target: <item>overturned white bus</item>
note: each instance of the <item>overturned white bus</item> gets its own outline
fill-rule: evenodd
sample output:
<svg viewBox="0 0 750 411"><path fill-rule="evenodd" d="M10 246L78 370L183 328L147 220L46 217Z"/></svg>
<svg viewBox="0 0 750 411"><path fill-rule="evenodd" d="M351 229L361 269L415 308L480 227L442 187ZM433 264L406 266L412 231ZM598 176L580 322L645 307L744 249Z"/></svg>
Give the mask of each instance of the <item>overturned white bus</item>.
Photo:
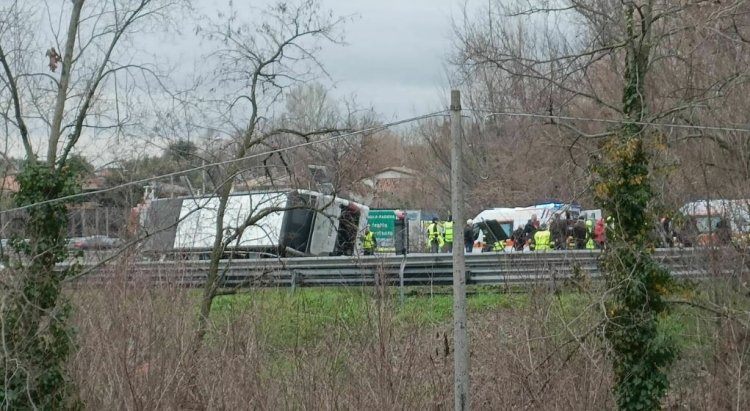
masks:
<svg viewBox="0 0 750 411"><path fill-rule="evenodd" d="M264 257L352 255L359 253L357 245L367 223L368 207L345 199L317 192L304 190L232 193L225 209L222 231L225 238L235 237L225 249L224 258L260 258ZM139 249L150 258L190 258L207 259L212 251L216 234L219 199L215 196L204 196L169 199L152 199L137 207L138 236L144 238ZM243 228L250 217L256 217L257 221Z"/></svg>

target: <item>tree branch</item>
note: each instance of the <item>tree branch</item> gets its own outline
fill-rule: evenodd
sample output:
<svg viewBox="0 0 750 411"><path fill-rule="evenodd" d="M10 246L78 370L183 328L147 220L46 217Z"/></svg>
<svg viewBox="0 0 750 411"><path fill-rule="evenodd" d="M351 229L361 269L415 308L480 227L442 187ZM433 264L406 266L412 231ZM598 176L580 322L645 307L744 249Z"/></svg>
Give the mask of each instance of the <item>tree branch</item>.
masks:
<svg viewBox="0 0 750 411"><path fill-rule="evenodd" d="M21 139L25 150L27 159L34 161L36 158L35 154L31 145L28 129L24 120L22 112L20 96L15 78L7 60L7 56L1 44L0 45L0 62L2 65L7 78L7 83L9 87L14 109L15 123L21 135Z"/></svg>

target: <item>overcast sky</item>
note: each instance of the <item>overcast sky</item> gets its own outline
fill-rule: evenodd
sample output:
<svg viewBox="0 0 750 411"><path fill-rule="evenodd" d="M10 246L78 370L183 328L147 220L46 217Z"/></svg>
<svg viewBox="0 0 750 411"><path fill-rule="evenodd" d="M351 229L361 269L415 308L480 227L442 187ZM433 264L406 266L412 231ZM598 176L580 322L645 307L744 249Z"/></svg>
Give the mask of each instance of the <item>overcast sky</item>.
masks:
<svg viewBox="0 0 750 411"><path fill-rule="evenodd" d="M446 59L451 50L452 16L457 15L467 0L320 0L322 9L331 11L334 16L350 17L342 28L346 45L324 44L319 57L330 78L320 78L321 83L331 88L331 97L349 100L353 98L359 108L372 107L381 120L385 122L417 116L447 108L449 91ZM252 21L257 9L278 0L256 0L246 3L234 0L234 6L243 21ZM193 54L197 65L201 65L200 50L193 49L193 38L187 29L182 38L175 38L178 50ZM199 0L198 11L214 18L220 8L226 8L230 0ZM243 8L244 3L252 6Z"/></svg>
<svg viewBox="0 0 750 411"><path fill-rule="evenodd" d="M334 16L351 16L342 28L346 45L324 44L319 58L330 75L330 79L321 78L321 82L331 87L331 96L343 99L354 99L359 107L372 107L383 122L411 117L446 108L449 89L445 61L451 46L451 16L457 15L465 0L320 0L324 10L331 10ZM203 64L200 56L206 53L191 27L185 26L182 33L177 33L134 39L135 46L170 60L187 62L191 60L196 64L179 64L186 72ZM64 27L64 19L57 21L58 9L53 1L49 21L46 14L40 14L40 37L42 45L53 44L52 32ZM105 162L110 155L105 147L118 147L121 142L102 144L101 139L86 135L84 139L92 138L92 144L82 144L80 149L93 158L95 153L106 159L95 159L97 163ZM230 0L196 0L197 12L215 17L219 7L226 7ZM234 7L250 14L276 0L234 0ZM23 155L20 143L14 140L5 150L12 155ZM41 58L34 61L39 64L39 71L46 71L46 60ZM129 141L127 149L114 149L120 154L133 148ZM60 23L60 28L50 28L48 23ZM46 133L38 132L36 136L43 138Z"/></svg>
<svg viewBox="0 0 750 411"><path fill-rule="evenodd" d="M353 21L345 26L345 35L348 46L338 47L325 47L321 58L335 83L335 94L339 96L355 95L359 104L370 105L387 120L409 117L444 108L449 87L446 74L445 59L450 50L451 16L463 2L453 0L324 0L322 5L340 15L356 15Z"/></svg>
<svg viewBox="0 0 750 411"><path fill-rule="evenodd" d="M418 115L443 109L449 95L445 61L450 50L451 16L456 13L466 0L320 0L322 14L329 10L337 17L349 17L341 27L346 45L323 43L319 57L330 77L319 80L327 86L333 87L331 94L335 97L348 99L354 97L358 105L373 108L386 121ZM253 0L248 7L241 7L246 3L234 0L234 7L243 21L252 22L257 11L279 0ZM230 0L198 0L197 11L214 18L219 10L226 10ZM193 50L191 41L187 46L177 46L179 50ZM174 39L179 43L190 37L190 33L184 33L182 39Z"/></svg>

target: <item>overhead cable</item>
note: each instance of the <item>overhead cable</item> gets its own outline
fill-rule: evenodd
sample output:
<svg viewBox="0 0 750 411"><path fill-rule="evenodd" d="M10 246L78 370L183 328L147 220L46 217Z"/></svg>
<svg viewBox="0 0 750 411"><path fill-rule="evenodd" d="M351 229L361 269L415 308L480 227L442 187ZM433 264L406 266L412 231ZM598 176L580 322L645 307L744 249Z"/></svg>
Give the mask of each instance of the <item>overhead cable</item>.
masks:
<svg viewBox="0 0 750 411"><path fill-rule="evenodd" d="M346 133L334 135L329 137L266 151L228 160L204 164L200 166L147 178L123 183L114 186L92 191L64 196L58 198L46 200L12 208L0 210L0 214L4 214L36 207L43 205L73 200L114 191L123 188L136 185L140 185L167 178L202 170L213 167L226 165L268 155L317 144L362 134L376 132L400 125L429 118L444 116L449 111L443 110L440 111L388 123Z"/></svg>

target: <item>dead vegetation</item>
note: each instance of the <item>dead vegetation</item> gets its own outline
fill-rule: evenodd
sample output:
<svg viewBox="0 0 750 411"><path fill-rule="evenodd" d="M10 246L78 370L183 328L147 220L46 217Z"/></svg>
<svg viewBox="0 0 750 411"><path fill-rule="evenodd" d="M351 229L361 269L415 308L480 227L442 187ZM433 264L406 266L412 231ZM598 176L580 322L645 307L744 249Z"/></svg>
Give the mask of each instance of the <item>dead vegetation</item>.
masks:
<svg viewBox="0 0 750 411"><path fill-rule="evenodd" d="M326 290L250 290L248 294L218 300L203 348L196 353L190 347L197 321L198 295L195 291L168 285L135 284L116 279L104 286L76 288L70 292L74 305L79 349L68 365L88 409L450 409L452 402L452 347L449 312L441 312L439 296L412 296L402 308L386 289ZM556 290L536 288L520 296L486 293L470 297L471 365L472 405L478 409L602 410L615 408L607 346L602 336L601 291ZM750 342L747 317L718 316L705 309L681 304L663 321L662 331L680 340L681 356L671 373L672 387L664 403L666 409L746 409L750 404L747 368L750 363ZM728 307L726 313L742 313L748 302L740 287L700 287L708 302L720 297ZM687 286L683 292L692 301L698 301L697 293Z"/></svg>

